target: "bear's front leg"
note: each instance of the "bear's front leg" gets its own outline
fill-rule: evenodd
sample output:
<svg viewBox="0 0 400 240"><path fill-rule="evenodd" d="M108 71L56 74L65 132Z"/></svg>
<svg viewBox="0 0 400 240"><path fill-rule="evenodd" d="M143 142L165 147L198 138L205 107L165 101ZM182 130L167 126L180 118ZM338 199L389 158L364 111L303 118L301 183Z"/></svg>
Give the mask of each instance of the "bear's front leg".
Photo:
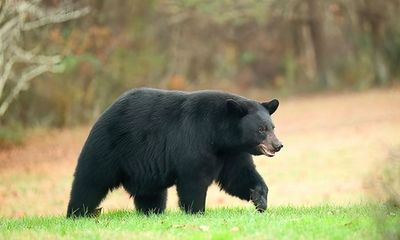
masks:
<svg viewBox="0 0 400 240"><path fill-rule="evenodd" d="M187 178L186 181L182 181L177 183L177 191L179 198L179 207L187 213L197 214L195 213L203 213L205 210L206 193L209 186L199 179L198 181L193 180L187 181Z"/></svg>
<svg viewBox="0 0 400 240"><path fill-rule="evenodd" d="M267 200L268 188L260 185L259 185L254 189L250 189L250 199L254 204L256 208L259 212L264 212L267 208Z"/></svg>
<svg viewBox="0 0 400 240"><path fill-rule="evenodd" d="M238 197L243 200L252 201L259 212L264 212L267 208L268 188L260 174L257 171L253 162L251 155L246 153L235 155L228 155L224 157L224 165L221 171L217 180L220 187L226 192L231 195Z"/></svg>

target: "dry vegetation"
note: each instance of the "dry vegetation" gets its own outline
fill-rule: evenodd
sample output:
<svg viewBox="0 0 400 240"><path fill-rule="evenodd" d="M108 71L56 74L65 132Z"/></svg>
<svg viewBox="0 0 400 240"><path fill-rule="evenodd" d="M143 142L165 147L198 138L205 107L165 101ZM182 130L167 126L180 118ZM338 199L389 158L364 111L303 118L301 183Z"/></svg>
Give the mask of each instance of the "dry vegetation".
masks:
<svg viewBox="0 0 400 240"><path fill-rule="evenodd" d="M256 158L256 165L270 186L270 205L315 205L323 203L331 203L342 205L369 200L371 183L382 166L390 151L400 146L400 88L393 88L356 93L322 94L284 99L274 118L277 127L276 132L286 147L274 158L270 159L262 157ZM88 127L47 131L35 130L23 146L0 150L0 216L14 216L60 214L65 213L72 176L78 154L89 131ZM208 207L245 205L246 203L230 197L213 186L208 195ZM102 205L106 211L116 208L132 208L132 201L124 191L118 190L109 195ZM176 207L177 197L172 188L168 201L169 207Z"/></svg>

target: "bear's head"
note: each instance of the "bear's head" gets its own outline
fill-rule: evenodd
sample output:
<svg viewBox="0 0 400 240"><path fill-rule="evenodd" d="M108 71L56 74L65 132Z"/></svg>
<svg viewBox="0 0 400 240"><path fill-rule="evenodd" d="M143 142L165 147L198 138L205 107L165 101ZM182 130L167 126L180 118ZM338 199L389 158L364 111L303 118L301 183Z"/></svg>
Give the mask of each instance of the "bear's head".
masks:
<svg viewBox="0 0 400 240"><path fill-rule="evenodd" d="M254 155L265 155L272 158L283 146L282 144L275 135L274 130L275 127L272 121L271 116L277 109L279 105L279 101L275 99L268 102L260 103L253 101L233 99L229 99L226 101L228 113L232 122L231 127L235 128L236 135L234 143L240 151L244 151Z"/></svg>

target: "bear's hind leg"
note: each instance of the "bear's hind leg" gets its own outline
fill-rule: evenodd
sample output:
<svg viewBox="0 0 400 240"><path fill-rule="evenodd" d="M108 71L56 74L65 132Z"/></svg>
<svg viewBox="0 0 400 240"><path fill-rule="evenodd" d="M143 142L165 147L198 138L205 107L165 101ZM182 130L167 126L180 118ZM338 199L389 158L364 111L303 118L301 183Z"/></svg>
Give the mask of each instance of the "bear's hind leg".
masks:
<svg viewBox="0 0 400 240"><path fill-rule="evenodd" d="M207 184L201 184L201 181L195 181L191 182L181 182L177 184L177 190L179 198L179 207L187 213L195 214L198 213L204 213L205 209L206 196L207 192L208 186Z"/></svg>
<svg viewBox="0 0 400 240"><path fill-rule="evenodd" d="M167 191L166 189L158 193L145 195L135 195L134 198L134 203L137 210L138 211L143 213L147 215L152 213L156 214L160 214L163 213L166 207L167 197Z"/></svg>

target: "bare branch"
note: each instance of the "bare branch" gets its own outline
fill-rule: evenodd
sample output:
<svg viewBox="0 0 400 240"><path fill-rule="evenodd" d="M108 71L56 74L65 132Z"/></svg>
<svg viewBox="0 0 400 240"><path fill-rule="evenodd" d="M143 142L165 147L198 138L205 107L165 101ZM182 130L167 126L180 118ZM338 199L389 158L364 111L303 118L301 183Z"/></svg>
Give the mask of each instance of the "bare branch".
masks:
<svg viewBox="0 0 400 240"><path fill-rule="evenodd" d="M41 0L0 0L0 97L0 118L4 115L13 100L17 98L20 92L30 85L28 83L38 76L46 72L57 72L61 70L59 63L63 59L58 55L48 56L41 54L34 50L28 50L24 49L19 45L24 42L21 39L23 31L31 31L45 25L64 22L73 19L86 15L89 11L88 7L77 9L67 0L62 2L58 7L52 8L46 8L41 5ZM13 68L18 63L22 63L17 72ZM5 94L5 89L10 92Z"/></svg>
<svg viewBox="0 0 400 240"><path fill-rule="evenodd" d="M21 48L17 46L13 46L12 49L15 55L18 59L18 61L28 62L32 63L43 64L57 64L61 61L61 57L57 55L53 56L37 55L35 55L32 51L28 51Z"/></svg>
<svg viewBox="0 0 400 240"><path fill-rule="evenodd" d="M4 2L0 3L0 23L2 22L7 15L9 11L11 2L10 0L4 0Z"/></svg>
<svg viewBox="0 0 400 240"><path fill-rule="evenodd" d="M23 88L27 86L28 82L35 78L36 77L44 73L52 70L53 66L47 65L40 65L27 72L22 74L16 85L5 99L0 104L0 117L2 117L8 108L10 104L18 95L23 89Z"/></svg>
<svg viewBox="0 0 400 240"><path fill-rule="evenodd" d="M5 40L2 38L9 37L10 31L11 31L18 26L19 20L19 16L15 17L6 22L0 29L0 40L3 41Z"/></svg>
<svg viewBox="0 0 400 240"><path fill-rule="evenodd" d="M12 68L15 62L15 57L11 57L5 65L4 70L1 74L0 77L0 99L1 99L5 84L10 75Z"/></svg>
<svg viewBox="0 0 400 240"><path fill-rule="evenodd" d="M45 25L64 22L70 20L78 18L85 15L89 13L90 10L89 7L85 7L87 8L82 8L82 9L69 12L58 12L51 14L45 16L37 20L25 23L23 26L23 30L25 31L40 27Z"/></svg>
<svg viewBox="0 0 400 240"><path fill-rule="evenodd" d="M46 15L46 13L39 5L38 7L39 2L35 2L31 1L32 2L22 2L17 6L16 10L21 13L25 13L24 14L28 13L37 18L42 17Z"/></svg>

